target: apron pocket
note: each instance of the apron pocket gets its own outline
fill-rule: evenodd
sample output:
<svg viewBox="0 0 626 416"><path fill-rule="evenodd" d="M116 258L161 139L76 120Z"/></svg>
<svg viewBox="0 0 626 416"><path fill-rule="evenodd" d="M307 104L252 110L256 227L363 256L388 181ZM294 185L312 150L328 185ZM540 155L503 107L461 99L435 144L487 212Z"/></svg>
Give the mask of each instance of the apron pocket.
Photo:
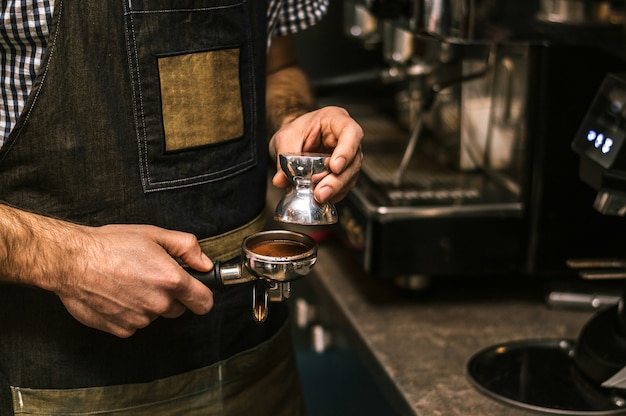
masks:
<svg viewBox="0 0 626 416"><path fill-rule="evenodd" d="M257 83L254 77L254 57L248 2L239 0L129 0L125 3L126 35L134 102L134 113L139 155L139 167L144 193L218 181L231 177L252 168L258 163L256 145L258 117L255 110L260 97L256 97Z"/></svg>

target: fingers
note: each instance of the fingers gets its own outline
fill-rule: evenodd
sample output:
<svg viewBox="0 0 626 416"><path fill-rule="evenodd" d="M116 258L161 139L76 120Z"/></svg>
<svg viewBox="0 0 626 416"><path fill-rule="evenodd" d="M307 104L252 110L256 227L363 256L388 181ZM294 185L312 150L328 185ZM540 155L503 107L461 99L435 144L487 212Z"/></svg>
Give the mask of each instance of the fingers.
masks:
<svg viewBox="0 0 626 416"><path fill-rule="evenodd" d="M188 309L183 304L177 301L174 301L167 310L162 313L161 316L165 318L174 319L179 317Z"/></svg>
<svg viewBox="0 0 626 416"><path fill-rule="evenodd" d="M120 307L119 310L113 311L109 309L97 307L91 304L73 299L61 298L66 308L75 319L86 326L106 332L121 338L126 338L131 336L138 330L146 327L159 317L171 319L177 318L184 314L188 308L180 302L176 300L163 303L162 306L146 304L144 308L130 309ZM205 303L200 307L194 307L198 312L207 313L211 308L213 304L212 294L209 303Z"/></svg>
<svg viewBox="0 0 626 416"><path fill-rule="evenodd" d="M157 271L158 275L154 279L155 288L154 295L146 299L144 307L159 316L163 316L169 318L175 318L183 314L187 309L198 315L203 315L208 313L212 308L214 304L213 293L208 287L199 280L195 278L176 262L171 258L172 263L171 267L166 267ZM210 271L213 267L211 262L211 266L205 271Z"/></svg>
<svg viewBox="0 0 626 416"><path fill-rule="evenodd" d="M332 118L327 131L323 133L325 146L334 146L329 164L329 168L333 174L328 176L319 182L315 189L314 194L316 200L321 203L328 201L337 202L344 198L352 187L356 184L362 164L363 156L361 144L363 137L362 129L348 114L345 110L341 109L336 116Z"/></svg>
<svg viewBox="0 0 626 416"><path fill-rule="evenodd" d="M64 305L73 317L79 322L84 325L116 336L120 338L127 338L133 335L137 330L148 326L156 317L152 318L145 315L136 315L124 314L116 317L104 314L102 312L88 304L71 299L67 299L61 298Z"/></svg>
<svg viewBox="0 0 626 416"><path fill-rule="evenodd" d="M275 154L294 152L314 152L331 153L329 168L332 174L323 179L316 185L314 193L315 199L321 203L328 201L337 202L345 197L351 188L355 185L358 178L363 158L361 143L363 139L363 131L359 124L353 119L345 109L338 107L328 106L302 116L285 125L272 138L269 149ZM276 188L287 188L291 183L282 172L277 160L277 172L271 181Z"/></svg>
<svg viewBox="0 0 626 416"><path fill-rule="evenodd" d="M361 153L352 164L339 175L329 175L322 180L314 189L314 197L320 204L329 201L334 203L343 199L354 186L358 179L361 163L363 157Z"/></svg>
<svg viewBox="0 0 626 416"><path fill-rule="evenodd" d="M213 263L202 251L194 234L165 230L165 233L160 234L159 242L172 257L179 257L189 266L195 270L207 272L213 269ZM200 315L208 313L213 306L213 296L211 290L199 281L187 273L181 268L177 266L177 276L175 276L175 287L172 288L181 307L188 308L193 312ZM168 316L176 317L183 313L180 309L180 307L173 307L172 311L168 311Z"/></svg>
<svg viewBox="0 0 626 416"><path fill-rule="evenodd" d="M173 257L178 256L197 269L208 271L213 267L212 262L201 251L196 238L191 234L144 225L123 225L119 224L93 228L102 245L95 255L90 255L81 275L72 285L63 285L56 292L72 316L85 325L122 337L130 336L139 329L147 326L160 316L167 318L178 318L188 309L197 314L207 314L213 306L213 294L210 289L187 273Z"/></svg>
<svg viewBox="0 0 626 416"><path fill-rule="evenodd" d="M324 136L323 140L325 146L333 148L329 166L332 173L337 174L341 174L348 166L353 166L357 161L359 169L362 156L361 144L363 137L363 133L362 128L346 113L342 112L340 116L333 118L330 123L328 132L323 132Z"/></svg>
<svg viewBox="0 0 626 416"><path fill-rule="evenodd" d="M181 271L186 274L185 285L175 292L177 301L184 307L187 308L197 315L203 315L208 313L214 305L213 292L201 282L187 273L181 268ZM171 312L175 314L177 310Z"/></svg>
<svg viewBox="0 0 626 416"><path fill-rule="evenodd" d="M178 257L193 269L204 272L212 270L213 265L212 261L202 252L197 239L193 234L176 231L166 230L161 230L156 236L157 242L173 257Z"/></svg>

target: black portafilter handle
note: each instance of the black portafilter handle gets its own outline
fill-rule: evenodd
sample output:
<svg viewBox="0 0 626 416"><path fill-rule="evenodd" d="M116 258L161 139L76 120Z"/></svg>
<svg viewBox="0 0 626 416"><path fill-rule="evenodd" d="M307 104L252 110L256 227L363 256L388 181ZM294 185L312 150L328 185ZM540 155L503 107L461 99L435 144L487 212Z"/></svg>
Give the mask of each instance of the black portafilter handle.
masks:
<svg viewBox="0 0 626 416"><path fill-rule="evenodd" d="M224 282L221 276L220 272L221 266L220 262L215 262L212 270L208 272L201 272L193 269L188 266L183 267L185 271L201 282L211 290L220 290L225 287Z"/></svg>

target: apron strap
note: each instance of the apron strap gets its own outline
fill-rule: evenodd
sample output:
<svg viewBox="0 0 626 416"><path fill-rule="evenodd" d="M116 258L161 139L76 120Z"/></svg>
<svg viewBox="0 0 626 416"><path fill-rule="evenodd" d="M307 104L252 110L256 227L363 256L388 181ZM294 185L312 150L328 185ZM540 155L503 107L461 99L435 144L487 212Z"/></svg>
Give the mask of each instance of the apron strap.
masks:
<svg viewBox="0 0 626 416"><path fill-rule="evenodd" d="M240 227L222 234L199 240L199 244L203 252L213 261L218 261L223 262L241 256L241 247L243 239L248 236L263 230L265 226L265 214L262 213L250 222Z"/></svg>

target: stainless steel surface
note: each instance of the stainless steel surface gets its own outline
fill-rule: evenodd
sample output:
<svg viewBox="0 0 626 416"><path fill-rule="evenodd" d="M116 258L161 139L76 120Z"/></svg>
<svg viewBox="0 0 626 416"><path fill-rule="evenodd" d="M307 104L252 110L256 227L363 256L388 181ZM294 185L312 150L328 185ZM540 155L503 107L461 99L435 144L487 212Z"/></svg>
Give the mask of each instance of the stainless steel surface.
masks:
<svg viewBox="0 0 626 416"><path fill-rule="evenodd" d="M600 22L613 23L618 23L618 19L622 19L623 7L623 2L608 1L600 0L595 1L583 0L541 0L540 5L539 19L556 23L596 23Z"/></svg>
<svg viewBox="0 0 626 416"><path fill-rule="evenodd" d="M344 221L340 223L356 241L362 241L363 262L368 271L386 277L460 272L481 271L485 261L509 273L536 275L558 273L576 277L564 264L567 259L589 254L613 255L618 246L602 238L601 231L612 228L591 213L588 189L576 179L578 164L570 145L578 124L606 71L624 71L626 36L622 18L625 1L573 1L540 2L469 0L439 0L384 1L352 0L370 11L381 33L382 61L396 76L382 81L394 83L384 110L404 130L401 141L370 131L370 116L348 109L356 119L365 123L363 178L344 204L337 204ZM399 269L393 253L381 254L388 247L402 250L416 264ZM475 245L489 245L500 262L498 267L474 251ZM626 203L613 197L602 201L604 210L626 211ZM403 248L393 245L399 234L412 235ZM580 5L587 19L585 23L574 17ZM603 245L587 247L584 234ZM570 186L572 199L559 196ZM546 14L563 16L559 22ZM372 105L377 105L378 96L372 96Z"/></svg>
<svg viewBox="0 0 626 416"><path fill-rule="evenodd" d="M317 260L317 243L308 235L289 230L270 230L256 233L245 238L242 243L242 252L241 261L235 264L224 264L216 263L212 271L208 272L201 272L185 267L189 273L213 290L218 290L226 286L253 282L252 312L256 322L263 322L267 317L269 301L275 302L287 300L291 293L290 282L308 275Z"/></svg>
<svg viewBox="0 0 626 416"><path fill-rule="evenodd" d="M448 180L448 187L435 189L392 190L388 192L390 199L397 201L425 202L420 206L412 205L379 205L371 202L367 194L358 189L353 190L351 194L354 201L372 219L385 221L422 218L453 217L457 216L464 217L482 217L497 214L502 216L521 217L521 204L517 202L505 202L495 203L480 201L482 190L478 179L472 187L472 180L459 183L458 178L447 178L443 175L437 178L438 183L444 183ZM456 199L466 199L469 203L453 204L444 202ZM465 186L457 186L461 184Z"/></svg>
<svg viewBox="0 0 626 416"><path fill-rule="evenodd" d="M622 269L626 269L626 259L616 258L591 258L589 259L571 259L567 261L567 266L574 269L588 269L595 268L593 269L608 268L615 269L617 268Z"/></svg>
<svg viewBox="0 0 626 416"><path fill-rule="evenodd" d="M411 133L408 143L399 166L396 171L395 177L393 183L394 186L399 187L404 183L404 179L409 165L414 155L417 144L422 132L423 124L423 118L420 113Z"/></svg>
<svg viewBox="0 0 626 416"><path fill-rule="evenodd" d="M626 259L608 258L593 258L591 259L569 259L567 262L567 266L578 271L580 278L588 280L601 280L626 279Z"/></svg>
<svg viewBox="0 0 626 416"><path fill-rule="evenodd" d="M368 8L363 4L359 2L346 0L344 3L345 31L349 36L359 39L367 46L374 45L380 40L380 34L378 30L378 21Z"/></svg>
<svg viewBox="0 0 626 416"><path fill-rule="evenodd" d="M475 0L419 0L415 2L415 12L416 30L439 36L443 38L460 39L469 39L473 37L473 29Z"/></svg>
<svg viewBox="0 0 626 416"><path fill-rule="evenodd" d="M303 225L324 225L336 223L338 219L335 206L330 202L320 203L315 200L313 192L316 184L329 173L328 164L331 155L314 153L304 153L300 154L279 154L280 165L282 170L292 182L293 186L281 199L276 207L275 220L284 223Z"/></svg>
<svg viewBox="0 0 626 416"><path fill-rule="evenodd" d="M626 216L626 193L615 191L607 192L609 191L600 191L596 196L593 207L599 212L605 215Z"/></svg>
<svg viewBox="0 0 626 416"><path fill-rule="evenodd" d="M617 279L626 279L626 271L585 271L578 274L584 279L592 280L596 279L598 280Z"/></svg>
<svg viewBox="0 0 626 416"><path fill-rule="evenodd" d="M620 301L621 297L617 295L604 294L600 293L584 293L570 292L554 291L549 293L546 301L549 306L557 308L591 310L595 310L609 306L616 305Z"/></svg>
<svg viewBox="0 0 626 416"><path fill-rule="evenodd" d="M239 262L238 264L226 265L220 265L218 273L223 285L229 285L245 283L256 279L256 277L250 274L244 269L242 269L242 266Z"/></svg>
<svg viewBox="0 0 626 416"><path fill-rule="evenodd" d="M559 338L604 344L603 330L581 335L589 316L561 314L562 310L546 310L543 299L532 301L518 297L517 288L504 284L504 292L484 296L486 269L501 260L487 275L506 283L522 275L575 278L578 271L585 279L624 277L623 270L568 270L564 261L573 257L613 255L624 249L617 223L592 213L588 189L578 181L578 159L570 147L577 128L606 73L625 70L623 2L571 1L538 2L508 1L413 1L407 2L415 7L415 15L384 17L384 61L399 74L395 81L404 101L396 100L399 120L407 119L404 145L368 139L363 178L340 209L348 243L363 269L351 267L334 246L313 274L322 281L321 289L353 332L382 381L393 380L386 385L401 414L524 414L522 410L501 407L494 401L475 401L474 392L461 382L463 362L474 351L512 339ZM411 303L378 287L363 290L369 274L381 277L431 275L433 285L441 275L463 277L465 291L448 284L449 293ZM408 69L426 58L432 71L413 76ZM427 134L417 140L409 131L423 118ZM436 39L440 44L426 50L415 47L419 39ZM619 200L609 209L619 213L625 204ZM560 299L555 302L582 304L581 299ZM455 10L461 17L457 21L445 20ZM425 160L440 165L436 169L421 164ZM433 181L422 187L427 177L452 181ZM499 192L485 192L487 183ZM388 174L386 166L402 169ZM407 366L416 370L407 375Z"/></svg>
<svg viewBox="0 0 626 416"><path fill-rule="evenodd" d="M387 61L401 64L405 64L414 58L416 53L415 48L415 35L409 28L401 27L389 21L383 21L383 56Z"/></svg>
<svg viewBox="0 0 626 416"><path fill-rule="evenodd" d="M267 318L269 311L268 302L274 302L283 301L289 298L291 291L290 282L307 275L317 260L317 244L310 236L288 230L271 230L256 233L243 239L242 248L243 274L251 275L256 279L252 289L252 308L253 316L257 322L264 322ZM297 251L279 252L295 244L299 246ZM271 250L272 254L264 254L266 250L261 248L268 245L276 247ZM276 248L281 249L275 253Z"/></svg>
<svg viewBox="0 0 626 416"><path fill-rule="evenodd" d="M308 235L287 230L271 230L257 233L245 238L243 244L244 262L245 268L249 273L258 278L272 282L289 282L300 278L308 274L317 261L317 243ZM263 255L258 252L258 245L268 243L279 245L297 243L305 249L296 254L282 255Z"/></svg>

